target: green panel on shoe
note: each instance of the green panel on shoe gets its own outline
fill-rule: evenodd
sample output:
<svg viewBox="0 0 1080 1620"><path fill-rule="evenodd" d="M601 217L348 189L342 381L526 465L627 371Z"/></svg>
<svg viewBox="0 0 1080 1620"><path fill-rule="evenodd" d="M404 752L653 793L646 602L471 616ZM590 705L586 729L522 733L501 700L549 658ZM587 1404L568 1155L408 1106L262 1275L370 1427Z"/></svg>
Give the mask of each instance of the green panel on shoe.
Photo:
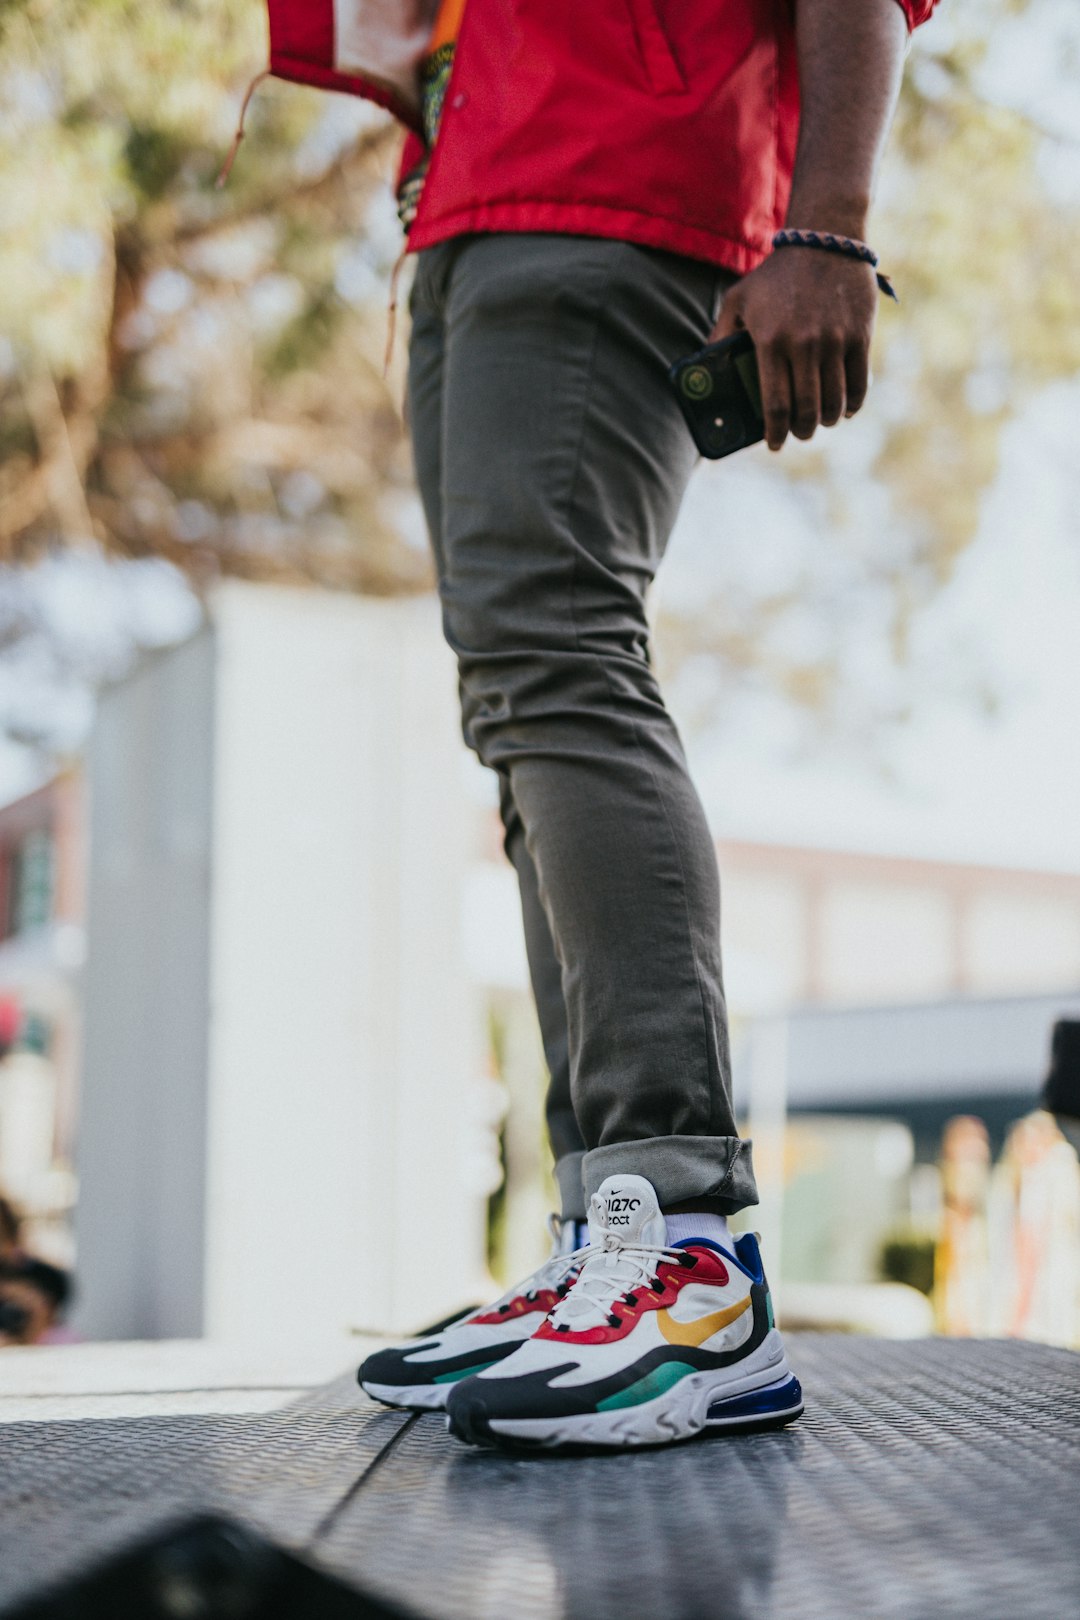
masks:
<svg viewBox="0 0 1080 1620"><path fill-rule="evenodd" d="M597 1411L606 1411L643 1403L664 1393L684 1376L697 1370L694 1366L680 1361L668 1361L655 1368L626 1389L602 1400L597 1403Z"/></svg>
<svg viewBox="0 0 1080 1620"><path fill-rule="evenodd" d="M444 1384L459 1381L496 1365L499 1357L485 1363L436 1375L432 1381L438 1384Z"/></svg>

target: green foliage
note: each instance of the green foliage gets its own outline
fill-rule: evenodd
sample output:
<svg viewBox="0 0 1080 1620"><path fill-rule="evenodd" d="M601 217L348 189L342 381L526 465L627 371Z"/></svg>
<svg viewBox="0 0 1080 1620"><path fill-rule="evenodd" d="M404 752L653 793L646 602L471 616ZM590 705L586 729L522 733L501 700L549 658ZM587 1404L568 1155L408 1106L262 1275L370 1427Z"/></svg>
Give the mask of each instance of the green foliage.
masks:
<svg viewBox="0 0 1080 1620"><path fill-rule="evenodd" d="M266 63L265 18L260 0L0 0L0 420L0 555L32 561L47 546L94 537L123 555L171 557L197 581L225 571L381 592L428 584L428 561L401 540L393 506L411 487L401 416L403 333L390 386L381 377L387 283L398 244L387 190L399 139L385 118L347 99L269 81L255 95L239 160L226 190L214 189L247 81ZM836 550L865 549L862 584L891 592L890 636L902 660L914 616L948 578L975 532L984 495L996 472L1001 430L1036 388L1080 370L1080 245L1076 204L1051 201L1040 164L1050 139L1032 121L987 99L980 78L988 43L1027 0L953 0L917 39L875 216L874 238L905 302L880 320L869 418L878 437L858 477L833 452L785 455L776 465L808 510L819 511ZM787 614L826 602L830 584L794 576L783 593L732 596L727 617L710 602L671 626L670 651L722 668L760 670L798 708L820 715L835 701L839 676L827 634L817 657L776 657ZM888 546L864 545L869 477L887 492Z"/></svg>
<svg viewBox="0 0 1080 1620"><path fill-rule="evenodd" d="M873 351L874 384L860 417L770 460L755 451L737 459L712 483L714 512L699 512L699 526L712 530L698 566L698 587L663 605L661 646L669 673L686 672L684 721L701 732L717 726L740 683L777 693L800 719L801 747L840 739L863 758L909 716L913 693L942 694L943 670L918 671L911 662L915 623L949 581L978 531L988 491L997 476L1002 433L1042 387L1080 372L1080 194L1075 183L1054 186L1065 160L1075 173L1076 145L1039 122L1052 115L1052 95L1021 111L1000 104L1002 74L987 77L989 55L1007 47L1034 54L1047 70L1058 59L1058 101L1071 95L1068 48L1080 57L1080 17L1034 0L949 0L915 37L870 227L872 241L903 299L899 308L882 301ZM780 575L756 586L753 551L731 527L732 507L743 515L781 482L787 478L785 528L757 519L754 543L786 560ZM950 694L988 709L995 703L991 679L958 648L943 680ZM890 650L866 681L863 643ZM1057 51L1045 49L1044 31L1051 23L1062 31Z"/></svg>
<svg viewBox="0 0 1080 1620"><path fill-rule="evenodd" d="M929 1296L933 1292L935 1246L934 1239L921 1234L904 1232L892 1235L882 1245L879 1268L882 1280L906 1284Z"/></svg>
<svg viewBox="0 0 1080 1620"><path fill-rule="evenodd" d="M400 540L391 506L408 489L408 464L399 409L400 367L387 385L379 367L393 236L369 223L384 202L397 136L385 118L355 102L268 81L252 102L245 143L227 189L213 185L233 136L244 88L266 60L265 9L254 0L23 0L0 10L0 218L18 223L0 234L0 555L32 561L45 546L94 538L124 555L171 557L197 582L223 571L380 591L416 588L427 581L427 563Z"/></svg>
<svg viewBox="0 0 1080 1620"><path fill-rule="evenodd" d="M1037 162L1046 139L1023 115L988 103L979 92L978 75L996 28L1018 7L1015 0L973 6L970 0L953 0L954 45L907 74L877 221L883 250L905 292L901 318L882 322L877 364L883 380L901 353L905 368L916 365L918 384L909 412L890 431L874 469L893 490L899 510L923 536L919 559L932 587L944 580L976 530L982 496L995 474L1001 428L1038 387L1080 371L1080 285L1066 267L1080 256L1080 215L1049 198Z"/></svg>
<svg viewBox="0 0 1080 1620"><path fill-rule="evenodd" d="M180 175L184 162L185 146L175 133L156 127L132 123L124 142L123 155L125 173L133 188L147 201L156 201L164 196Z"/></svg>
<svg viewBox="0 0 1080 1620"><path fill-rule="evenodd" d="M288 323L269 350L266 361L267 375L273 378L317 366L328 353L345 317L343 305L325 289L320 289L314 298L295 319Z"/></svg>

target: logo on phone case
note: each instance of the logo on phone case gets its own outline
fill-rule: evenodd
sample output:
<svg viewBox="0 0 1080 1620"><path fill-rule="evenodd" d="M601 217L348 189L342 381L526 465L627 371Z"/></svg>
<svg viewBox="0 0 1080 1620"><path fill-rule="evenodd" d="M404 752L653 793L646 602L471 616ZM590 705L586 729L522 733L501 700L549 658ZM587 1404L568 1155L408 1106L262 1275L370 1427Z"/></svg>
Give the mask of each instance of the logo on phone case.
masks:
<svg viewBox="0 0 1080 1620"><path fill-rule="evenodd" d="M712 392L713 382L709 371L703 366L691 366L682 374L682 390L690 397L696 399L702 399L706 397Z"/></svg>

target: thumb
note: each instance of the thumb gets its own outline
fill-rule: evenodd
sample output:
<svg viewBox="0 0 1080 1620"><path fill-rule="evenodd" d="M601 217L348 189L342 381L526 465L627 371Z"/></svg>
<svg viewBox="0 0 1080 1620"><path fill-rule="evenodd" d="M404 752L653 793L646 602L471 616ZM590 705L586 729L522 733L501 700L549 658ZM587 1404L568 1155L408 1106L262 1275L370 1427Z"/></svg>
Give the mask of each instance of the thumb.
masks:
<svg viewBox="0 0 1080 1620"><path fill-rule="evenodd" d="M720 312L710 337L710 342L718 342L745 328L742 316L742 297L738 283L728 291L724 297Z"/></svg>

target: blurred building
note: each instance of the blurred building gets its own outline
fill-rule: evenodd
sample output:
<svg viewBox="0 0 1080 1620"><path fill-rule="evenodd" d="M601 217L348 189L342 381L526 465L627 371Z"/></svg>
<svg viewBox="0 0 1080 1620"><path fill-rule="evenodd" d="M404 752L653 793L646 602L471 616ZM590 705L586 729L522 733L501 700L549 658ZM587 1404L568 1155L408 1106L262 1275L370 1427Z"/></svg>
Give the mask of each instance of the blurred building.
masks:
<svg viewBox="0 0 1080 1620"><path fill-rule="evenodd" d="M81 772L73 766L28 796L0 808L0 998L16 1003L25 1018L37 1018L50 1026L71 1013L74 975L81 964L84 946L84 796Z"/></svg>
<svg viewBox="0 0 1080 1620"><path fill-rule="evenodd" d="M80 973L84 952L84 813L82 776L72 768L34 792L0 809L0 1046L5 1054L0 1062L0 1187L25 1216L24 1240L59 1262L70 1259L70 1214L74 1191L70 1167L73 1154L80 1037Z"/></svg>
<svg viewBox="0 0 1080 1620"><path fill-rule="evenodd" d="M941 1194L935 1168L944 1128L954 1114L973 1114L985 1122L993 1153L1000 1153L1009 1125L1033 1106L1046 1067L1050 1029L1057 1018L1080 1009L1080 875L720 839L725 974L732 1022L736 1104L754 1144L762 1202L752 1221L766 1233L775 1273L820 1284L873 1281L888 1234L910 1222L929 1231L937 1217ZM508 1028L519 1032L503 1044L518 1055L509 1082L516 1099L529 1093L523 1070L540 1067L517 909L516 879L500 856L497 819L491 816L484 861L474 864L466 897L470 961ZM523 1190L509 1196L509 1246L525 1260L536 1214L527 1181ZM544 1158L539 1118L531 1123L534 1183Z"/></svg>
<svg viewBox="0 0 1080 1620"><path fill-rule="evenodd" d="M821 1003L849 1005L924 1001L961 996L1012 996L1080 987L1080 874L1003 868L858 853L721 841L719 851L724 890L725 957L731 997L739 1016L753 1016L792 1006Z"/></svg>
<svg viewBox="0 0 1080 1620"><path fill-rule="evenodd" d="M937 1158L944 1126L955 1115L974 1115L985 1121L993 1154L1000 1151L1009 1125L1034 1107L1047 1068L1051 1030L1058 1018L1080 1016L1080 988L1036 996L970 997L867 1007L802 1007L784 1017L784 1097L788 1112L887 1118L904 1123L913 1135L916 1159L927 1164ZM753 1105L753 1032L736 1049L736 1097L745 1109Z"/></svg>
<svg viewBox="0 0 1080 1620"><path fill-rule="evenodd" d="M542 1122L543 1065L529 991L514 873L503 858L489 780L459 742L452 671L431 601L393 602L238 584L223 588L202 631L103 693L89 756L90 819L82 779L73 771L0 813L0 1025L22 1032L0 1071L0 1161L45 1222L63 1229L78 1108L80 1329L92 1336L285 1333L410 1326L462 1301L478 1283L485 1259L485 1201L506 1175L495 1206L502 1262L516 1273L537 1258L550 1191ZM726 970L735 1039L737 1098L752 1114L758 1065L757 1133L764 1175L788 1179L791 1263L828 1279L872 1274L879 1235L908 1208L912 1166L934 1160L945 1119L960 1112L985 1119L996 1153L1008 1124L1033 1104L1054 1019L1080 1007L1080 876L721 840ZM804 1118L771 1168L767 1137L778 1108Z"/></svg>
<svg viewBox="0 0 1080 1620"><path fill-rule="evenodd" d="M887 1116L909 1124L921 1159L935 1157L943 1123L953 1114L973 1112L986 1119L997 1151L1009 1122L1032 1106L1045 1069L1051 1025L1080 1006L1080 875L720 840L717 846L722 878L725 977L735 1040L737 1098L748 1107L751 1081L747 1038L758 1020L784 1018L787 1044L786 1104L789 1110ZM481 980L527 1003L527 974L517 909L516 880L499 855L497 826L491 823L485 861L473 867L468 896L468 938L473 969Z"/></svg>
<svg viewBox="0 0 1080 1620"><path fill-rule="evenodd" d="M968 997L1010 997L1080 989L1080 874L1003 868L720 839L717 845L722 881L725 976L733 1019L742 1021L804 1006L872 1006ZM484 862L470 876L470 948L477 971L489 982L523 989L527 982L514 875L500 860L498 826L492 819Z"/></svg>
<svg viewBox="0 0 1080 1620"><path fill-rule="evenodd" d="M101 696L89 758L91 801L86 1019L78 1156L78 1329L90 1337L188 1337L314 1344L354 1329L409 1330L474 1298L485 1268L485 1199L498 1175L494 1145L484 1157L473 1103L485 1087L481 1013L460 962L460 892L471 830L462 793L452 670L431 600L380 602L340 593L229 584L215 594L207 624L191 640L151 659Z"/></svg>

